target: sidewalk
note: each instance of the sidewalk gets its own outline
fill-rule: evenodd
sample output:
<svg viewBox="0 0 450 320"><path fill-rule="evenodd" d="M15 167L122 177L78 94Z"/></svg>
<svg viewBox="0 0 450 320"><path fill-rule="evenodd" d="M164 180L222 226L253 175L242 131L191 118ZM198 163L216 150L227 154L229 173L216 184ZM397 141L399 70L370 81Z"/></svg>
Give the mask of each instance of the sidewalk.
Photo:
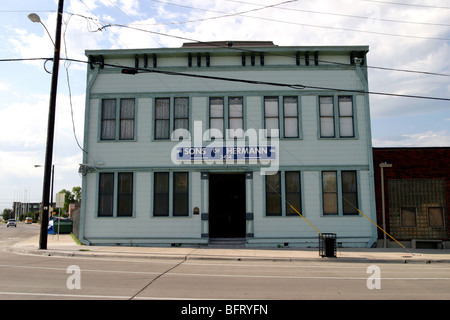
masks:
<svg viewBox="0 0 450 320"><path fill-rule="evenodd" d="M355 262L373 263L380 262L405 263L424 263L443 262L450 263L450 249L418 249L390 248L386 249L380 248L337 248L336 258L321 258L318 248L237 248L215 247L168 247L158 246L150 247L128 246L92 246L78 245L70 235L66 234L48 236L47 250L39 250L39 235L13 245L8 251L26 254L36 254L52 256L105 257L114 258L168 259L191 260L199 259L249 261L318 261Z"/></svg>

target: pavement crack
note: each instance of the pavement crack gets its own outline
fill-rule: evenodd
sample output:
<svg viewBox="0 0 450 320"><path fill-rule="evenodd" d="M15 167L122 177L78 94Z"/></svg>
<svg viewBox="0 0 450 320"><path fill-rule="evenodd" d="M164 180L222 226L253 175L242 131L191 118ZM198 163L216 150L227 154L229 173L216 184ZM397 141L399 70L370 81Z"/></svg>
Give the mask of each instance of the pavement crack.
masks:
<svg viewBox="0 0 450 320"><path fill-rule="evenodd" d="M172 267L160 274L152 280L140 290L135 294L131 297L130 296L129 300L132 300L142 292L152 285L153 283L161 277L173 270L182 264L186 261L186 256L183 260Z"/></svg>

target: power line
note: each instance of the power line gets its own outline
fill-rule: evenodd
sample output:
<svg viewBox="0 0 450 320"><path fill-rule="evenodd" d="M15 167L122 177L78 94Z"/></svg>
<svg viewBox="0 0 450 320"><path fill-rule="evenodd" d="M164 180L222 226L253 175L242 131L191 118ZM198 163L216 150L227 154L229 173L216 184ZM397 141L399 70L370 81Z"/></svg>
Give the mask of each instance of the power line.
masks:
<svg viewBox="0 0 450 320"><path fill-rule="evenodd" d="M283 10L301 12L317 14L326 15L337 16L349 18L362 19L366 20L371 19L370 17L336 13L317 11L300 9L294 8L290 8L278 7L275 9ZM434 23L424 22L419 22L399 20L388 19L377 17L376 20L387 22L399 23L408 24L427 25L434 26L443 26L445 27L450 26L449 24ZM235 0L225 0L227 1L246 4L261 6L260 4L241 1Z"/></svg>
<svg viewBox="0 0 450 320"><path fill-rule="evenodd" d="M356 32L363 33L380 35L396 37L400 37L420 39L435 40L446 41L450 40L449 38L433 37L428 37L413 35L402 35L384 32L372 31L359 30L346 28L317 25L303 23L297 22L292 22L269 18L251 16L243 14L239 14L240 16L250 18L280 23L282 23L307 27L337 30L352 32ZM170 5L192 9L209 12L214 12L223 14L227 14L227 12L199 8L167 2L158 0L150 0L155 2L159 2Z"/></svg>
<svg viewBox="0 0 450 320"><path fill-rule="evenodd" d="M204 42L197 40L179 36L176 36L159 32L138 28L120 24L108 24L101 27L98 31L100 31L109 27L113 27L113 26L132 29L143 32L152 33L164 36L200 43L213 47L221 47L218 45L212 44L209 42ZM380 69L385 70L405 72L431 75L440 76L450 76L449 74L437 73L425 71L421 71L402 69L391 68L387 67L367 66L369 68ZM230 50L234 50L243 51L253 53L257 53L256 51L249 49L229 47ZM319 62L322 62L347 66L350 66L350 64L339 63L335 62L331 62L323 60L319 60ZM284 56L291 58L296 58L293 56L279 55ZM275 52L271 54L277 55Z"/></svg>
<svg viewBox="0 0 450 320"><path fill-rule="evenodd" d="M220 11L211 10L198 8L184 5L176 4L171 3L162 1L154 0L150 0L152 1L165 4L171 5L197 10L218 13L225 13L224 15L206 18L200 19L183 21L175 22L162 23L150 24L138 24L141 25L162 25L183 24L192 23L205 21L217 19L225 18L233 16L243 15L243 14L261 10L269 8L274 8L283 4L285 4L298 1L299 0L289 0L281 2L276 4L270 5L260 5L260 8L252 9L240 12L234 13L227 13Z"/></svg>
<svg viewBox="0 0 450 320"><path fill-rule="evenodd" d="M423 99L446 101L450 101L450 98L435 97L431 96L413 95L391 93L371 91L357 90L337 88L314 86L299 84L291 84L271 82L265 81L231 78L226 77L210 76L198 74L186 73L162 70L143 68L131 68L128 66L113 64L109 64L105 63L104 66L115 68L119 68L134 74L140 72L157 73L161 74L179 76L198 78L212 80L236 82L259 85L265 85L283 87L300 90L305 89L311 89L329 91L346 92L350 92L362 94L382 95L387 96ZM89 62L71 59L73 61L87 63Z"/></svg>
<svg viewBox="0 0 450 320"><path fill-rule="evenodd" d="M138 73L139 71L143 72L156 73L170 75L181 76L214 80L236 82L259 85L265 85L283 87L300 90L305 89L311 89L329 91L346 92L350 92L364 94L380 95L398 97L446 101L450 101L450 98L416 95L399 94L393 93L370 91L336 88L328 87L314 86L299 84L291 84L271 82L255 80L250 80L233 78L203 75L162 70L143 68L132 68L128 66L113 64L109 64L105 63L104 66L126 70L133 74ZM33 60L52 60L49 58L22 58L20 59L0 59L0 62L22 61ZM87 64L91 62L76 59L62 58L60 59L63 60Z"/></svg>
<svg viewBox="0 0 450 320"><path fill-rule="evenodd" d="M417 7L427 8L438 9L450 9L450 7L438 6L423 5L415 4L404 3L388 2L384 1L368 0L362 0L366 2L383 3L381 4L396 5L406 6Z"/></svg>
<svg viewBox="0 0 450 320"><path fill-rule="evenodd" d="M115 24L108 24L98 29L102 30L113 26L126 28L133 29L137 31L152 33L164 36L190 41L207 45L213 47L220 47L220 45L216 45L209 42L204 42L197 40L184 37L167 34L143 29L129 26L125 25ZM437 73L425 71L420 71L403 69L399 69L384 67L370 66L366 66L369 68L380 69L385 70L406 72L423 74L439 76L450 76L449 74ZM257 53L256 51L249 49L229 47L230 50L235 50L244 52ZM350 64L340 63L323 60L318 60L321 62L346 66L350 66ZM291 58L296 58L293 56L279 55ZM275 52L271 54L277 55Z"/></svg>

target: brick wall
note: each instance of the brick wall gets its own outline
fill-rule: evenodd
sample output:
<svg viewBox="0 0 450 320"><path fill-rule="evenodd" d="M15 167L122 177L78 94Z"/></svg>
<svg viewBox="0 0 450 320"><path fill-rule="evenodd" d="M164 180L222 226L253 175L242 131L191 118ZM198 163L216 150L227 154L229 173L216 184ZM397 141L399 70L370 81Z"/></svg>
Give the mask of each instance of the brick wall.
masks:
<svg viewBox="0 0 450 320"><path fill-rule="evenodd" d="M385 207L386 209L386 231L401 240L408 240L414 238L440 238L443 240L450 240L449 228L450 222L449 212L450 206L450 148L373 148L375 191L378 224L381 226L382 222L381 170L379 164L386 161L392 164L392 168L384 168ZM398 185L399 180L422 180L441 180L435 184L443 185L443 193L441 202L444 207L444 215L445 227L439 233L437 229L431 229L423 224L416 230L411 229L407 230L399 226L398 211L398 207L402 205L398 198L403 195L398 194L401 190L395 190L397 196L395 197L390 193L389 186ZM428 190L430 184L423 183L421 192L428 195L428 199L418 199L416 195L409 195L415 199L409 199L410 203L422 208L428 203L434 202L432 191ZM426 211L418 208L418 218L422 219ZM378 238L383 238L383 233L379 230ZM404 197L407 197L405 189ZM394 201L397 203L391 203L388 201ZM398 182L389 184L389 181L394 182Z"/></svg>

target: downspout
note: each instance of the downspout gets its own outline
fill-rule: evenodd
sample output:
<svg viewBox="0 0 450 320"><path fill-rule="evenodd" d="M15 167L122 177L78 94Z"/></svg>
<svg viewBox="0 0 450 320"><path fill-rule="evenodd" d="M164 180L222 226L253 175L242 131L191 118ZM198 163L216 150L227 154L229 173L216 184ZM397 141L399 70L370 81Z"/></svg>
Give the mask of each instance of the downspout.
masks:
<svg viewBox="0 0 450 320"><path fill-rule="evenodd" d="M88 133L87 135L89 124L90 100L90 95L92 87L96 80L99 73L99 65L93 63L93 71L89 78L89 71L88 73L86 90L85 105L85 115L84 132L84 136L83 149L87 151L88 145ZM79 241L84 244L90 245L90 241L84 238L85 215L86 213L86 174L88 173L84 173L82 177L82 199L80 212L79 233ZM83 152L83 164L87 164L89 160L86 152ZM95 163L92 164L95 166Z"/></svg>
<svg viewBox="0 0 450 320"><path fill-rule="evenodd" d="M361 61L360 57L354 59L357 73L363 86L366 109L365 121L366 121L367 149L367 153L369 165L369 178L370 200L371 220L377 222L375 196L374 175L373 152L372 142L371 125L370 111L369 98L369 92L368 79L367 68L363 71L361 68L361 62L362 60L367 66L367 59L365 54ZM372 247L373 244L377 242L377 228L374 224L372 227L372 237L367 244L367 247Z"/></svg>

